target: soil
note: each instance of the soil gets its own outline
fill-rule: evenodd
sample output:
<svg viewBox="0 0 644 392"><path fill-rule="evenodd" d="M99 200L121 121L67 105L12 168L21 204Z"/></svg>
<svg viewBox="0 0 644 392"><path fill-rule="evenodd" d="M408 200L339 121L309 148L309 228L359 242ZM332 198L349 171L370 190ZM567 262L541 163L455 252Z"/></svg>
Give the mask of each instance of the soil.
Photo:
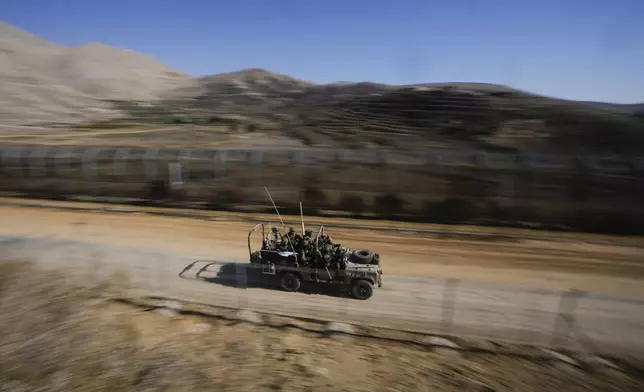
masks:
<svg viewBox="0 0 644 392"><path fill-rule="evenodd" d="M183 312L180 303L166 303L166 307L153 309L111 300L103 295L109 292L118 294L120 288L109 285L76 284L59 275L48 273L17 263L0 263L0 310L4 316L0 328L0 391L48 390L53 391L144 391L165 389L179 392L208 390L229 391L251 390L262 391L441 391L642 391L644 380L633 368L603 366L591 368L580 367L574 361L548 360L525 347L521 348L523 355L509 355L491 350L467 351L444 347L424 347L390 339L365 338L358 335L331 336L320 333L301 320L281 318L282 326L244 322L242 318L233 319L210 317L197 313ZM245 314L246 320L252 319L252 314Z"/></svg>
<svg viewBox="0 0 644 392"><path fill-rule="evenodd" d="M624 243L586 243L582 234L577 235L578 241L571 239L565 242L548 241L548 237L556 234L543 232L543 240L516 240L444 239L431 235L388 232L360 229L334 228L333 223L357 223L348 219L329 219L325 225L326 231L335 241L351 248L368 248L380 254L385 274L438 278L455 278L478 282L510 284L546 288L570 288L619 295L644 296L644 286L640 283L644 275L644 250L632 239ZM48 210L33 208L0 206L0 215L7 224L0 228L0 235L36 235L79 240L103 244L133 246L141 245L173 252L188 252L209 255L211 259L244 261L248 260L247 235L253 224L232 215L223 215L220 221L206 221L197 219L136 214L96 213Z"/></svg>

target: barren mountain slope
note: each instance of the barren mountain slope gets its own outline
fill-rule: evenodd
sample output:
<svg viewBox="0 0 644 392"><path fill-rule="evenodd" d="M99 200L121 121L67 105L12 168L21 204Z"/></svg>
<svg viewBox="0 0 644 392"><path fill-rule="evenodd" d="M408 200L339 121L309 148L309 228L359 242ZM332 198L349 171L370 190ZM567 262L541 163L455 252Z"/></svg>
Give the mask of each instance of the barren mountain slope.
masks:
<svg viewBox="0 0 644 392"><path fill-rule="evenodd" d="M121 100L139 100L144 101L157 98L163 93L176 88L180 88L190 81L190 77L173 69L150 56L128 50L122 49L99 43L90 43L79 47L67 48L63 54L56 59L54 72L64 83L98 98Z"/></svg>
<svg viewBox="0 0 644 392"><path fill-rule="evenodd" d="M13 122L23 123L80 121L89 119L112 118L120 113L103 99L126 100L147 100L155 98L164 92L190 82L188 75L178 73L148 56L100 44L85 45L77 48L58 45L47 41L8 24L0 22L0 117L4 123Z"/></svg>

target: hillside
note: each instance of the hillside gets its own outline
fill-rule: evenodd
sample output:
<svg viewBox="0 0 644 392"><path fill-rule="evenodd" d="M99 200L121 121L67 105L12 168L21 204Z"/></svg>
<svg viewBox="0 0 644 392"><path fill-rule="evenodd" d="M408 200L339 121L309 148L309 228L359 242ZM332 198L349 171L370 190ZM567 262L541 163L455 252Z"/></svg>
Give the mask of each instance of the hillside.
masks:
<svg viewBox="0 0 644 392"><path fill-rule="evenodd" d="M499 85L472 83L445 83L398 86L370 83L338 83L319 85L262 70L254 69L206 77L197 80L198 86L183 90L172 98L160 101L155 106L142 108L126 107L137 120L171 121L181 117L181 122L202 123L236 122L256 124L268 132L298 140L306 146L343 146L356 149L374 147L415 150L444 146L513 151L518 150L563 153L637 153L644 144L644 120L633 111L638 105L596 104L545 97Z"/></svg>
<svg viewBox="0 0 644 392"><path fill-rule="evenodd" d="M175 71L151 57L131 51L100 44L89 44L78 47L67 47L52 43L5 23L0 22L0 107L0 117L4 123L73 122L111 118L121 114L105 100L113 99L134 101L155 99L166 91L177 88L191 81L189 77Z"/></svg>
<svg viewBox="0 0 644 392"><path fill-rule="evenodd" d="M644 147L644 104L623 105L599 102L578 102L546 97L500 85L477 83L437 83L397 86L368 82L342 82L319 84L256 68L192 79L146 55L97 43L91 43L76 47L67 47L52 43L0 21L0 119L3 124L64 123L94 123L119 119L144 123L224 125L239 129L240 125L258 129L268 136L285 137L305 145L362 148L376 147L421 150L430 147L455 146L473 148L573 153L633 153Z"/></svg>
<svg viewBox="0 0 644 392"><path fill-rule="evenodd" d="M422 146L437 146L456 145L476 148L571 153L636 153L644 142L644 120L624 110L605 109L577 102L564 101L511 90L496 90L481 88L463 88L459 86L438 86L425 85L398 89L378 96L351 99L310 113L303 122L304 127L340 140L365 141L385 146L391 145L407 149Z"/></svg>

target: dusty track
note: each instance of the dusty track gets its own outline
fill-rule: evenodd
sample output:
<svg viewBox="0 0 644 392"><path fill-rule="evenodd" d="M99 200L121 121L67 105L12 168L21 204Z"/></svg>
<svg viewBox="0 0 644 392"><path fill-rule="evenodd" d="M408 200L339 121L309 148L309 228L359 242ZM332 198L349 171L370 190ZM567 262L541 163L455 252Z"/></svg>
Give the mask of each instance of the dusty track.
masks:
<svg viewBox="0 0 644 392"><path fill-rule="evenodd" d="M543 241L509 242L486 242L467 240L444 240L418 236L349 229L329 229L335 240L351 247L368 247L381 253L386 274L384 287L368 302L324 295L291 294L260 288L241 289L224 284L209 283L222 262L246 262L248 256L245 241L250 224L233 220L208 222L193 219L99 213L50 211L30 208L0 207L2 219L0 253L5 257L35 259L53 266L66 265L91 267L92 273L101 274L117 268L126 269L131 276L133 286L165 296L174 296L214 304L246 307L267 312L369 323L389 327L429 331L443 330L457 334L467 334L548 345L552 342L552 332L557 324L560 301L559 291L572 288L602 293L582 296L576 313L583 333L590 338L591 346L610 351L626 350L644 353L644 343L640 338L644 330L644 302L605 295L644 296L641 279L644 275L641 248L615 245L590 245L582 243L551 243ZM444 302L444 282L443 278L462 279L457 288L455 312L450 316L451 305ZM203 271L198 281L196 273L207 264L198 260L218 260ZM533 286L529 288L502 285L511 283ZM453 324L445 324L446 314ZM184 270L183 278L177 275Z"/></svg>

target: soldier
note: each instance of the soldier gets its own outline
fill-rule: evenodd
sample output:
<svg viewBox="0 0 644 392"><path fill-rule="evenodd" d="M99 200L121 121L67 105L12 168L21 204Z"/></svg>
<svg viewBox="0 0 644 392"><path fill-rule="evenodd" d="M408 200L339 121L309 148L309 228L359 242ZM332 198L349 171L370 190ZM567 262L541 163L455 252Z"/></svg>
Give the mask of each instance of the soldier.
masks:
<svg viewBox="0 0 644 392"><path fill-rule="evenodd" d="M343 256L346 250L345 248L339 245L335 245L334 250L334 260L336 261L338 269L344 269L345 265L344 259Z"/></svg>
<svg viewBox="0 0 644 392"><path fill-rule="evenodd" d="M300 247L304 250L306 257L311 257L314 249L314 244L313 242L314 240L312 236L312 230L305 230L304 236L301 242L302 246Z"/></svg>
<svg viewBox="0 0 644 392"><path fill-rule="evenodd" d="M302 260L306 260L307 261L311 259L313 248L312 240L310 236L310 232L309 230L309 235L305 235L302 239L298 244L298 253L299 253Z"/></svg>
<svg viewBox="0 0 644 392"><path fill-rule="evenodd" d="M290 244L287 244L289 248L289 250L293 250L297 248L297 245L301 239L301 238L302 237L295 233L295 230L291 227L290 227L286 236Z"/></svg>
<svg viewBox="0 0 644 392"><path fill-rule="evenodd" d="M289 241L286 235L284 237L283 235L277 244L277 250L281 252L285 252L290 250Z"/></svg>
<svg viewBox="0 0 644 392"><path fill-rule="evenodd" d="M275 250L277 250L278 245L281 240L281 236L280 236L278 227L274 226L275 227L272 227L271 231L267 236L267 245L268 249Z"/></svg>
<svg viewBox="0 0 644 392"><path fill-rule="evenodd" d="M334 258L333 248L329 243L325 243L325 244L321 246L319 250L323 261L325 266L328 267L331 265Z"/></svg>
<svg viewBox="0 0 644 392"><path fill-rule="evenodd" d="M325 243L320 246L320 250L323 256L329 256L333 254L334 252L333 246L329 243L326 240Z"/></svg>
<svg viewBox="0 0 644 392"><path fill-rule="evenodd" d="M280 238L279 230L278 227L274 226L271 231L272 231L273 236L273 240L276 244Z"/></svg>

